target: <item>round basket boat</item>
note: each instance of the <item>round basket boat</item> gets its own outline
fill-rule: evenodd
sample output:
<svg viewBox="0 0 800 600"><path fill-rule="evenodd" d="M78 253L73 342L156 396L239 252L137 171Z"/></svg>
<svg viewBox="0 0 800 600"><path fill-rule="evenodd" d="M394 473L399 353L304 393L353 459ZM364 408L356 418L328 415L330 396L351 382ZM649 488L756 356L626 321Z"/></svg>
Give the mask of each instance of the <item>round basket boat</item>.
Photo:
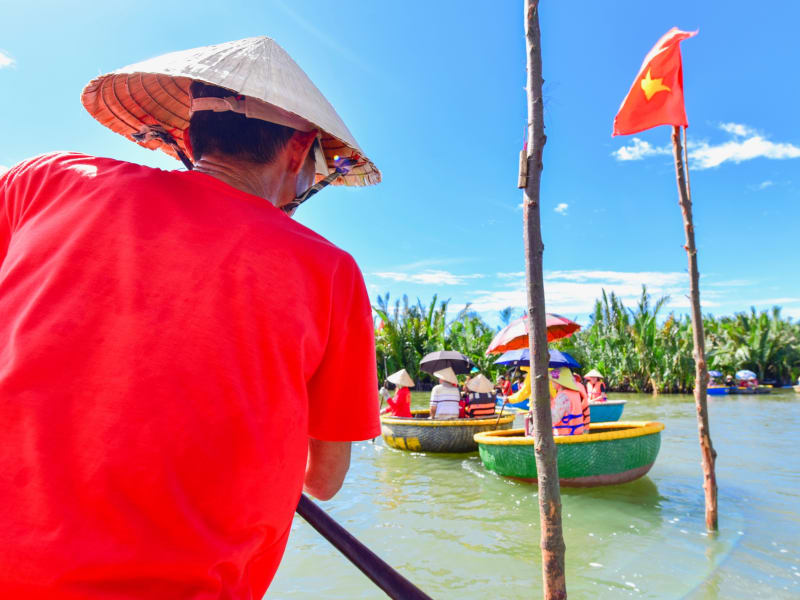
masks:
<svg viewBox="0 0 800 600"><path fill-rule="evenodd" d="M618 423L592 424L589 434L573 436L555 436L560 484L566 487L588 487L626 483L641 477L649 471L657 457L661 442L660 433L665 426L658 422L616 422ZM475 434L475 440L478 444L480 457L485 467L501 475L525 481L537 482L537 474L534 452L534 438L525 436L521 428Z"/></svg>
<svg viewBox="0 0 800 600"><path fill-rule="evenodd" d="M447 420L429 420L429 410L414 410L411 419L391 416L380 416L382 438L388 446L403 450L426 452L458 453L473 452L479 448L474 438L475 434L495 430L507 430L511 428L514 420L514 414L505 414L498 419L498 415L482 418L467 418Z"/></svg>
<svg viewBox="0 0 800 600"><path fill-rule="evenodd" d="M604 402L589 402L590 410L590 418L592 423L609 422L617 421L621 418L626 402L625 400L608 400Z"/></svg>

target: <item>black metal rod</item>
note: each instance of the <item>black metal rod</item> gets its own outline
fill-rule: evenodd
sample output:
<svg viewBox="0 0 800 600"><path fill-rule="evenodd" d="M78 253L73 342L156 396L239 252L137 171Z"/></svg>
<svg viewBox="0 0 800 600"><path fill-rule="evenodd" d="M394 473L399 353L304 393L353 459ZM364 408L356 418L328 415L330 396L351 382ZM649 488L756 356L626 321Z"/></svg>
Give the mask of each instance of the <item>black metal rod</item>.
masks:
<svg viewBox="0 0 800 600"><path fill-rule="evenodd" d="M354 537L331 517L304 494L302 493L296 512L392 599L403 600L431 600L433 599L413 584Z"/></svg>

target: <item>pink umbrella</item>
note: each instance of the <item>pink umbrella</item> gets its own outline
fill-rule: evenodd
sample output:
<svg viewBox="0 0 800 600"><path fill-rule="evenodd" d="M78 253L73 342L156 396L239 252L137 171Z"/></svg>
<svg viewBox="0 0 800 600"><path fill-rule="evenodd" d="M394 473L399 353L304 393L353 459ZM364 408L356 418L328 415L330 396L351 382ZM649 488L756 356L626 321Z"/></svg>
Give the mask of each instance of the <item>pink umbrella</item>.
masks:
<svg viewBox="0 0 800 600"><path fill-rule="evenodd" d="M500 354L510 350L516 350L528 347L528 316L526 315L509 324L494 337L487 349L486 354ZM580 325L559 315L547 313L546 318L546 323L549 342L568 337L580 329Z"/></svg>

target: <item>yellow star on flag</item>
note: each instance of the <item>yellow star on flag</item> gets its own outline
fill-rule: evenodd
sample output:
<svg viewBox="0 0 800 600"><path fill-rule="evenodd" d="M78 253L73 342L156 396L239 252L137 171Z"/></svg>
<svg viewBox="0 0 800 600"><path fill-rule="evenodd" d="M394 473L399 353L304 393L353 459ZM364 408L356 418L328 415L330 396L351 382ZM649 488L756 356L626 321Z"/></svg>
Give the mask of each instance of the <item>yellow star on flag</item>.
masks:
<svg viewBox="0 0 800 600"><path fill-rule="evenodd" d="M648 101L657 93L663 91L670 91L670 88L662 84L662 78L651 79L651 71L648 69L645 77L641 81L640 85L645 94L646 98Z"/></svg>

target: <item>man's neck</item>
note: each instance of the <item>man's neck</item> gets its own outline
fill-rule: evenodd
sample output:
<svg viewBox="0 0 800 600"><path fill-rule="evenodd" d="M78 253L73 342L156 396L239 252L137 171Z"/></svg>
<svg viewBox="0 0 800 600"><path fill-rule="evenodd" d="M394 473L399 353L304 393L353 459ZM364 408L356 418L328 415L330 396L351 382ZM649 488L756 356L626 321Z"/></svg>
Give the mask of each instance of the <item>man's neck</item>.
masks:
<svg viewBox="0 0 800 600"><path fill-rule="evenodd" d="M265 165L242 161L216 155L204 155L195 165L194 171L209 175L243 192L257 196L266 200L274 206L278 206L278 198L279 182L275 181L272 165Z"/></svg>

